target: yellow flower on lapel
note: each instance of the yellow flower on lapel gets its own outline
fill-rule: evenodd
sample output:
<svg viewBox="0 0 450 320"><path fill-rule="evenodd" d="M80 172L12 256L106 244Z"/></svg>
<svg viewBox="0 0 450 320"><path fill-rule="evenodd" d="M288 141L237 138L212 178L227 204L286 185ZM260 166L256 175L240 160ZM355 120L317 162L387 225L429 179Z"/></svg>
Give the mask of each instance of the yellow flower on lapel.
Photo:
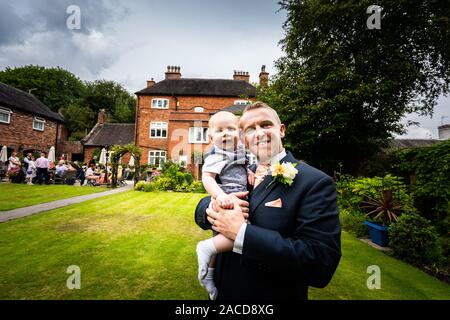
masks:
<svg viewBox="0 0 450 320"><path fill-rule="evenodd" d="M266 187L268 188L272 183L277 182L286 185L291 186L295 177L298 173L298 171L295 167L297 166L297 163L285 162L281 164L278 162L276 163L270 167L270 172L273 178L272 182Z"/></svg>

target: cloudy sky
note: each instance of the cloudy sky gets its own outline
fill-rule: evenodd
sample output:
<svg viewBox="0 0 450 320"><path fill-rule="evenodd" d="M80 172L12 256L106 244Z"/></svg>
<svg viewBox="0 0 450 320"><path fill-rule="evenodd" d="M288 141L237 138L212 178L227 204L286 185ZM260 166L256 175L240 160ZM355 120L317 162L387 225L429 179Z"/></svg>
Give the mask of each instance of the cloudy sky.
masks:
<svg viewBox="0 0 450 320"><path fill-rule="evenodd" d="M61 66L84 80L106 79L121 82L131 93L144 88L147 80L153 77L157 81L162 80L167 65L181 66L182 77L225 78L232 79L233 70L247 70L251 76L250 81L256 82L262 64L266 64L268 72L274 73L273 62L283 54L277 42L283 37L282 25L286 16L285 11L280 11L276 0L96 0L0 0L0 68L34 64L46 66ZM450 97L440 97L433 118L410 115L404 120L420 121L420 127L411 127L405 137L412 138L437 138L437 128L443 119L444 123L450 123ZM69 30L66 21L70 16L66 9L71 5L77 5L81 11L81 30Z"/></svg>

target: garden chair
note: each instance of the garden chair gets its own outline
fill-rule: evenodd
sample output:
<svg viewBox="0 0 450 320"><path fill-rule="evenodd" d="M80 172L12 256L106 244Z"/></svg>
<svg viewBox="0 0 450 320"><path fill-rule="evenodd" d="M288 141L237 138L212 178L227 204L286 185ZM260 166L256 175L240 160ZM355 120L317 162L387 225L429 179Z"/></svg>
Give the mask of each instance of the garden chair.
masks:
<svg viewBox="0 0 450 320"><path fill-rule="evenodd" d="M63 177L59 176L60 175L55 174L53 180L52 179L54 185L59 184L60 184L60 185L64 183L64 181Z"/></svg>
<svg viewBox="0 0 450 320"><path fill-rule="evenodd" d="M77 171L75 170L66 170L63 176L65 184L70 185L74 185L75 181L76 181Z"/></svg>

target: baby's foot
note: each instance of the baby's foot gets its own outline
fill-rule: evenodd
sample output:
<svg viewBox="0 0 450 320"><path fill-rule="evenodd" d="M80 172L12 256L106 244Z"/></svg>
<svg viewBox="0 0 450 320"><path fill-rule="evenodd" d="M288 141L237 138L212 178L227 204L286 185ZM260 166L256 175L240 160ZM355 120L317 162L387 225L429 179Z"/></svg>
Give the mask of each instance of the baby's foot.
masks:
<svg viewBox="0 0 450 320"><path fill-rule="evenodd" d="M196 250L198 258L198 269L199 267L198 277L199 281L200 281L205 278L208 270L208 266L213 255L215 255L217 252L212 239L206 239L208 240L201 241L197 244L197 248Z"/></svg>
<svg viewBox="0 0 450 320"><path fill-rule="evenodd" d="M214 273L214 268L208 268L207 273L207 274L204 279L200 280L200 282L201 286L205 287L205 288L207 291L211 300L215 300L217 297L218 291L215 285L213 277Z"/></svg>

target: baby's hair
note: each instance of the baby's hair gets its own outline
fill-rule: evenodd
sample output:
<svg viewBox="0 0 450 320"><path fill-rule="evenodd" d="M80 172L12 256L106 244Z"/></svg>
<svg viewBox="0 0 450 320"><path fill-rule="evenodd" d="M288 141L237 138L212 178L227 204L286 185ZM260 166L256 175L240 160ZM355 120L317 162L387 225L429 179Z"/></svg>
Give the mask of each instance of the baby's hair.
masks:
<svg viewBox="0 0 450 320"><path fill-rule="evenodd" d="M239 120L237 116L232 113L228 111L220 111L211 116L208 123L209 128L211 128L213 123L215 119L222 117L226 115L232 115L235 120L236 124L238 124Z"/></svg>

